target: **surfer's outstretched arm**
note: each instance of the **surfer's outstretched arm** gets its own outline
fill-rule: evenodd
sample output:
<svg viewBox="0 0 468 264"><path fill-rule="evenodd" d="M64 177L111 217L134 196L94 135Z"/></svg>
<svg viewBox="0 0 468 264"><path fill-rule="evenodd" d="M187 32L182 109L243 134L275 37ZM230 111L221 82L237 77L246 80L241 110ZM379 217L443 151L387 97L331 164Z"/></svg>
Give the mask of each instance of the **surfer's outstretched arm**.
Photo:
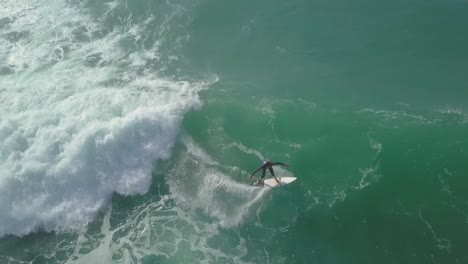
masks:
<svg viewBox="0 0 468 264"><path fill-rule="evenodd" d="M271 166L279 165L283 166L288 167L288 164L283 163L279 162L275 162L271 164L273 165Z"/></svg>
<svg viewBox="0 0 468 264"><path fill-rule="evenodd" d="M261 166L252 173L249 177L250 178L252 178L257 172L263 168L263 165Z"/></svg>

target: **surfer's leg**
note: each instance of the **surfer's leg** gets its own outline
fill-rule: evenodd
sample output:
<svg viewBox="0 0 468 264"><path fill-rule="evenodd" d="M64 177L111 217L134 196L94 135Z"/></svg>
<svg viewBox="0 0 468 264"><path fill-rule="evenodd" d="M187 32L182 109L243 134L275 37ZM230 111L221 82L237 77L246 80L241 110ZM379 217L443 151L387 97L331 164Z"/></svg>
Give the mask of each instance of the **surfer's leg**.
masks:
<svg viewBox="0 0 468 264"><path fill-rule="evenodd" d="M269 167L269 170L272 176L275 176L274 172L272 167Z"/></svg>
<svg viewBox="0 0 468 264"><path fill-rule="evenodd" d="M275 176L274 171L272 167L269 167L269 170L271 174L278 183L280 184L280 182Z"/></svg>

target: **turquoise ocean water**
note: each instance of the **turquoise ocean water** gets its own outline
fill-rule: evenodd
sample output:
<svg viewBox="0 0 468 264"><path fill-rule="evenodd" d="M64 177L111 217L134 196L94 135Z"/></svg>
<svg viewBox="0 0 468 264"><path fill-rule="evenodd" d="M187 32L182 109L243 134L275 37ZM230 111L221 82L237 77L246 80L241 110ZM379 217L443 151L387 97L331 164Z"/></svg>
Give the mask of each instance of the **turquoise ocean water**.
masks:
<svg viewBox="0 0 468 264"><path fill-rule="evenodd" d="M468 2L464 0L351 1L337 0L245 1L195 0L135 1L0 0L0 263L74 263L317 263L321 264L362 263L468 263L468 48ZM288 163L289 168L274 168L278 176L296 176L298 181L278 189L254 188L247 176L266 159Z"/></svg>

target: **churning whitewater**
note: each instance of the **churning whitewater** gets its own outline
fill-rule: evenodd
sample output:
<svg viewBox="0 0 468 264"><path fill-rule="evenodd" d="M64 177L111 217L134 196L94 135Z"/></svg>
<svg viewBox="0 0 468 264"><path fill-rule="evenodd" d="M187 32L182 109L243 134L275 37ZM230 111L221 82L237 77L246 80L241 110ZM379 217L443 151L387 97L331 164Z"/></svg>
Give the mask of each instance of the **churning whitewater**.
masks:
<svg viewBox="0 0 468 264"><path fill-rule="evenodd" d="M91 11L82 4L59 0L49 1L3 1L0 13L1 20L0 57L1 82L0 105L0 236L7 234L24 235L37 230L54 231L79 230L86 226L109 200L113 192L128 195L145 193L149 187L155 160L168 159L183 117L186 112L201 105L198 95L199 91L207 88L212 81L188 81L177 78L165 77L159 70L163 67L171 67L176 55L161 55L159 49L164 45L166 28L171 26L171 17L157 29L153 29L155 17L150 16L142 21L129 15L126 20L109 28L104 28L118 11L119 2L109 2L104 5L105 10L103 16L98 18L88 15ZM177 10L172 10L172 17L178 17Z"/></svg>

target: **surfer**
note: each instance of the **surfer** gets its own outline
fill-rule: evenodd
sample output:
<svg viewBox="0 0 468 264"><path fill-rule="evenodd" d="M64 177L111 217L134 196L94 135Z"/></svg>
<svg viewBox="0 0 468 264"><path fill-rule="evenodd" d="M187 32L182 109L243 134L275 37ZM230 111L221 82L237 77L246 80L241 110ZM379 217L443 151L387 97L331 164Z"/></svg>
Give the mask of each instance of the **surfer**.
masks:
<svg viewBox="0 0 468 264"><path fill-rule="evenodd" d="M279 185L280 183L280 181L276 178L272 167L276 165L280 165L283 166L288 167L288 164L283 163L279 162L271 162L267 160L263 162L263 164L250 175L249 178L250 179L260 170L262 170L262 176L256 181L255 185L258 186L263 186L264 182L263 181L264 176L265 177L266 171L268 168L271 174L278 183Z"/></svg>

